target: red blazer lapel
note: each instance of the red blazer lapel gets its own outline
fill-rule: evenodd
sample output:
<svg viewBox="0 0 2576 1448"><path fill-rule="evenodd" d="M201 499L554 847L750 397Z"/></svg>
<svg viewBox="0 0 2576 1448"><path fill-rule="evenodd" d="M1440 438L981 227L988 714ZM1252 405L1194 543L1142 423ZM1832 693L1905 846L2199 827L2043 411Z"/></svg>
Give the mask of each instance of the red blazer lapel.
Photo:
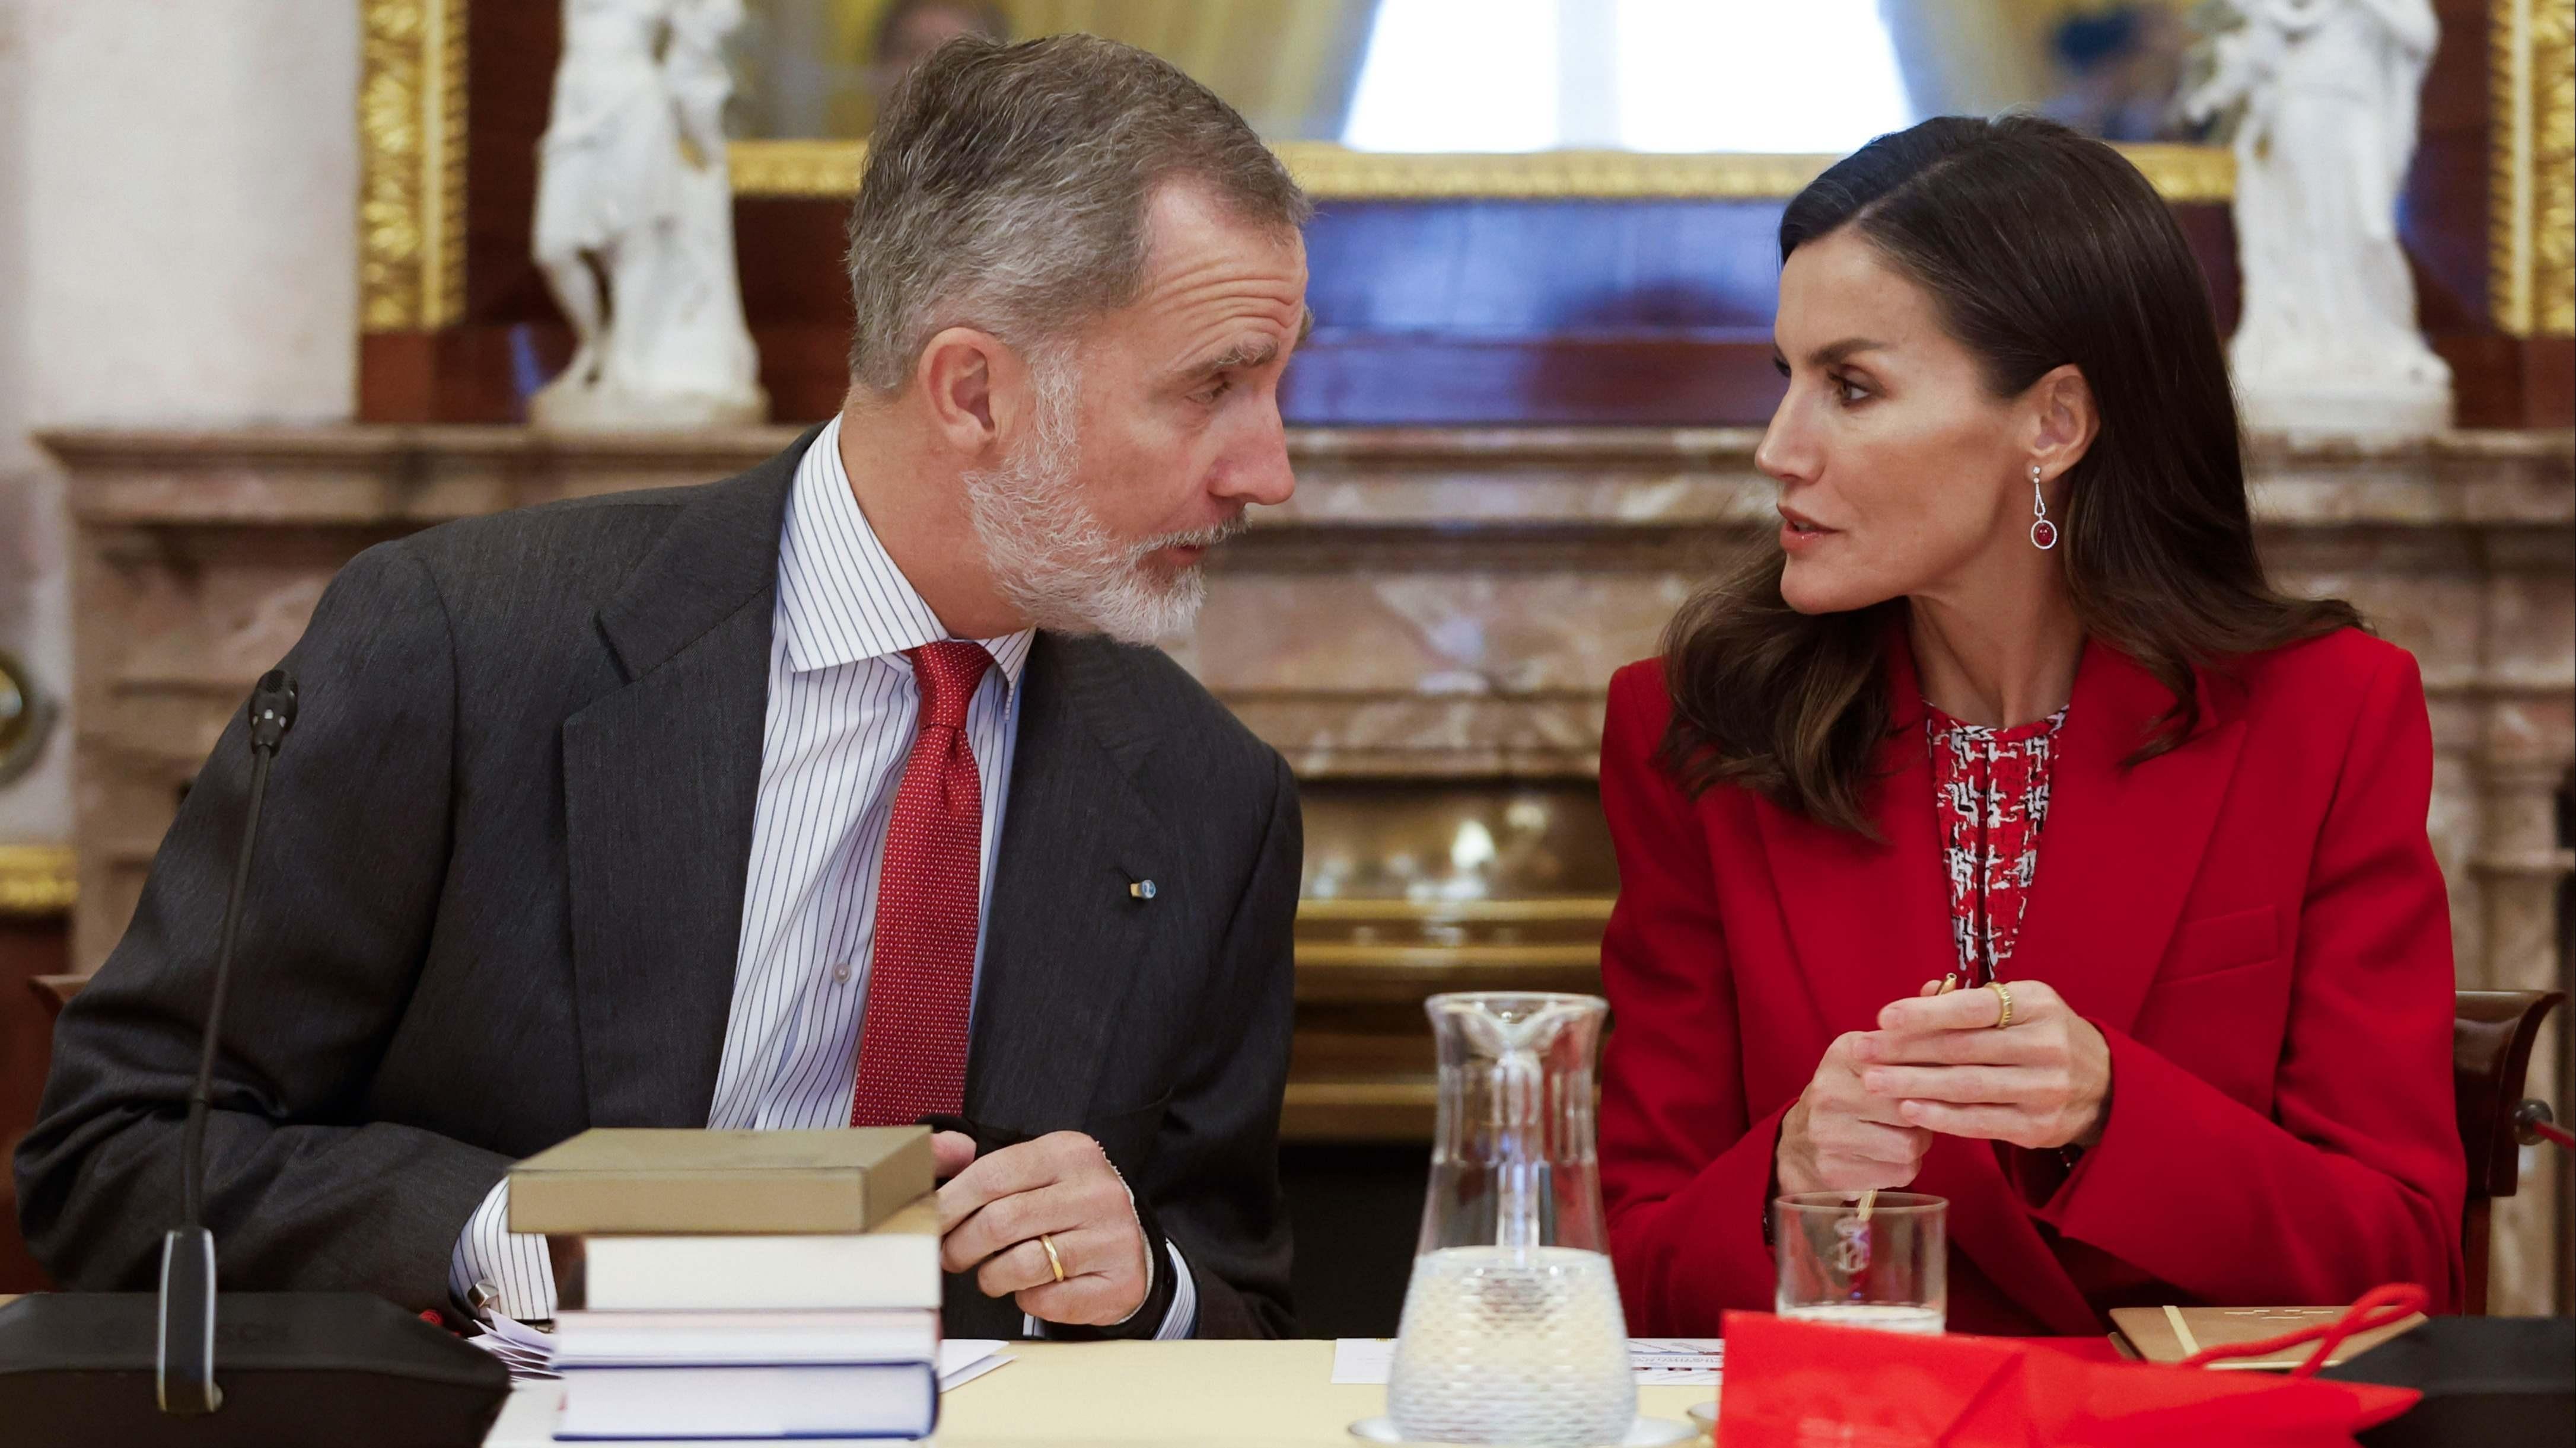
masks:
<svg viewBox="0 0 2576 1448"><path fill-rule="evenodd" d="M1761 798L1755 808L1776 899L1800 976L1814 1000L1828 1040L1846 1031L1874 1029L1880 1009L1954 968L1955 955L1927 751L1922 731L1923 708L1909 659L1901 646L1891 655L1896 718L1880 748L1870 810L1882 837L1874 840L1824 825Z"/></svg>
<svg viewBox="0 0 2576 1448"><path fill-rule="evenodd" d="M2134 766L2125 763L2171 703L2171 694L2140 665L2110 647L2095 642L2086 649L2052 773L2049 812L2039 843L2037 871L2016 949L2005 974L2047 981L2083 1016L2116 1030L2130 1029L2178 923L2186 895L2198 874L2242 744L2243 721L2218 716L2207 684L2201 688L2201 723L2181 747Z"/></svg>
<svg viewBox="0 0 2576 1448"><path fill-rule="evenodd" d="M2135 766L2125 763L2172 701L2170 692L2134 660L2099 642L2087 644L2051 774L2049 814L2039 843L2038 871L2007 976L2044 979L2088 1019L2124 1031L2131 1026L2170 940L2205 852L2242 743L2242 719L2220 719L2204 681L2199 727L2179 748ZM2098 1332L2099 1322L2040 1234L2023 1200L2002 1172L1998 1151L1979 1143L1945 1140L1927 1157L1922 1188L1951 1198L1960 1248L1982 1264L1996 1283L2060 1332Z"/></svg>

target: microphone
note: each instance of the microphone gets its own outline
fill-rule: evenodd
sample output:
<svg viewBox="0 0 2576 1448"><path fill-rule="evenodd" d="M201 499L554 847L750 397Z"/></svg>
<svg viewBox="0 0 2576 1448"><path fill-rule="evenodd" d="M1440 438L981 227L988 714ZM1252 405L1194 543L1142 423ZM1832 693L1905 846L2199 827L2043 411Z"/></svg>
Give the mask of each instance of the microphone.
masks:
<svg viewBox="0 0 2576 1448"><path fill-rule="evenodd" d="M252 768L247 814L220 929L197 1074L189 1095L181 1143L181 1223L165 1233L158 1293L35 1293L0 1309L0 1419L25 1448L93 1448L100 1443L177 1448L318 1448L355 1442L458 1448L480 1444L508 1392L508 1371L498 1360L382 1299L359 1293L217 1293L213 1234L203 1223L206 1125L227 991L271 767L297 712L298 689L290 674L274 669L260 678L247 707ZM148 1370L153 1394L148 1406L141 1393Z"/></svg>
<svg viewBox="0 0 2576 1448"><path fill-rule="evenodd" d="M259 679L247 708L253 764L249 800L239 853L222 920L197 1075L189 1097L182 1139L182 1223L164 1235L156 1345L156 1400L163 1413L186 1416L215 1412L223 1397L212 1376L216 1301L213 1235L202 1225L204 1134L228 984L271 766L297 711L297 689L292 677L273 669Z"/></svg>

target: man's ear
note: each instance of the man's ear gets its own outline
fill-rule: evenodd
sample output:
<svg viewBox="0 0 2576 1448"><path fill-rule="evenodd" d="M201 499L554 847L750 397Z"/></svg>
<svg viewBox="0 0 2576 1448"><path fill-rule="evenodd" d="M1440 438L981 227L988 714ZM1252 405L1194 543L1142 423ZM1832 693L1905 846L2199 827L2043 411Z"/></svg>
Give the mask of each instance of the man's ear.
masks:
<svg viewBox="0 0 2576 1448"><path fill-rule="evenodd" d="M2025 394L2032 406L2031 458L2051 481L2074 467L2085 456L2099 432L2100 418L2096 399L2080 368L2066 363L2046 374Z"/></svg>
<svg viewBox="0 0 2576 1448"><path fill-rule="evenodd" d="M934 430L963 456L984 459L1011 425L1027 386L1026 370L1014 350L989 333L969 327L952 327L935 334L923 348L916 366L915 378Z"/></svg>

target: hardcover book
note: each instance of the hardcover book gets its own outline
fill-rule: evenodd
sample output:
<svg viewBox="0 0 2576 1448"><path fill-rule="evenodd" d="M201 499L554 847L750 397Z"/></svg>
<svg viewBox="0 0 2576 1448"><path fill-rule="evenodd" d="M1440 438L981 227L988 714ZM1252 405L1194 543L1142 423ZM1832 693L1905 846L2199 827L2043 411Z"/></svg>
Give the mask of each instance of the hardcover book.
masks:
<svg viewBox="0 0 2576 1448"><path fill-rule="evenodd" d="M509 1173L509 1229L514 1232L581 1235L630 1234L675 1235L856 1234L870 1232L933 1189L933 1160L927 1127L770 1130L594 1128L517 1164Z"/></svg>
<svg viewBox="0 0 2576 1448"><path fill-rule="evenodd" d="M813 1311L931 1310L941 1306L940 1232L936 1199L926 1194L910 1207L863 1234L634 1235L630 1234L550 1235L547 1240L561 1308L594 1312Z"/></svg>

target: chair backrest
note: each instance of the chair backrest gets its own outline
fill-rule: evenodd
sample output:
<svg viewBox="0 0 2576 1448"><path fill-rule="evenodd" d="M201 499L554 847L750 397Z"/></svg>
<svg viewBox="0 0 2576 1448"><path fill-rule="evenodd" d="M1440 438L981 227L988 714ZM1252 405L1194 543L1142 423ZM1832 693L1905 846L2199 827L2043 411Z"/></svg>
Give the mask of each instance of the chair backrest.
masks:
<svg viewBox="0 0 2576 1448"><path fill-rule="evenodd" d="M2456 994L2454 1049L2456 1113L2469 1171L2463 1228L2467 1276L2464 1312L2482 1316L2487 1310L2492 1198L2515 1195L2518 1184L2519 1143L2513 1118L2522 1101L2530 1058L2545 1016L2566 997L2558 991L2463 991Z"/></svg>

